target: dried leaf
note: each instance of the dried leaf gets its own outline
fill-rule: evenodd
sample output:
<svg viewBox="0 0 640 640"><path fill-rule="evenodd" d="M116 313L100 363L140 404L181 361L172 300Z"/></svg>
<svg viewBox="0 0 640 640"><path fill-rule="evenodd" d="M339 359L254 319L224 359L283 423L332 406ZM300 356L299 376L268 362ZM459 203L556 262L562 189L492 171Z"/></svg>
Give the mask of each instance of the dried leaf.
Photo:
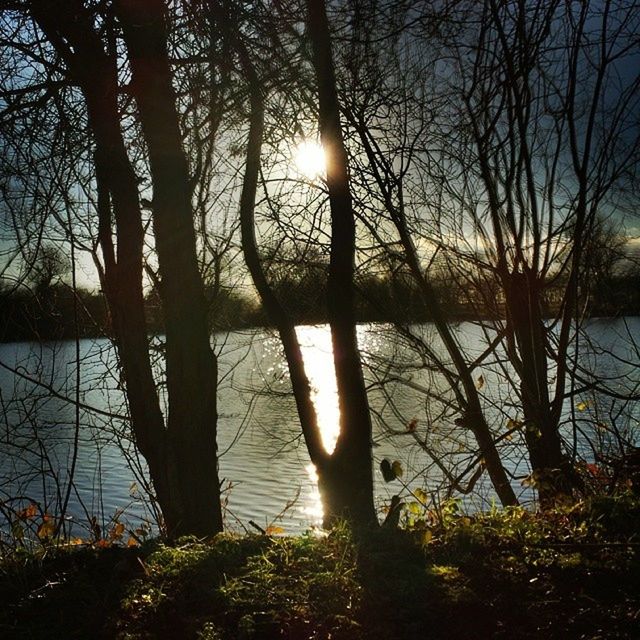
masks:
<svg viewBox="0 0 640 640"><path fill-rule="evenodd" d="M272 525L267 527L265 532L267 536L281 535L285 533L285 529L279 526Z"/></svg>
<svg viewBox="0 0 640 640"><path fill-rule="evenodd" d="M484 386L485 384L485 380L483 375L480 375L477 380L476 384L476 388L477 390L481 390Z"/></svg>
<svg viewBox="0 0 640 640"><path fill-rule="evenodd" d="M386 457L380 462L380 469L382 473L384 479L387 483L392 481L395 479L395 475L392 469L392 466L390 462Z"/></svg>
<svg viewBox="0 0 640 640"><path fill-rule="evenodd" d="M37 531L37 535L40 539L44 539L52 537L54 535L56 527L55 522L49 515L45 515L42 524L38 527Z"/></svg>
<svg viewBox="0 0 640 640"><path fill-rule="evenodd" d="M113 540L120 540L124 532L125 528L124 524L117 522L113 527L110 532L110 538Z"/></svg>
<svg viewBox="0 0 640 640"><path fill-rule="evenodd" d="M22 510L17 513L18 517L23 520L30 519L34 518L38 516L38 510L35 504L30 504L29 506Z"/></svg>
<svg viewBox="0 0 640 640"><path fill-rule="evenodd" d="M394 478L401 478L403 475L403 468L400 462L401 461L395 460L392 464L391 468L394 475Z"/></svg>

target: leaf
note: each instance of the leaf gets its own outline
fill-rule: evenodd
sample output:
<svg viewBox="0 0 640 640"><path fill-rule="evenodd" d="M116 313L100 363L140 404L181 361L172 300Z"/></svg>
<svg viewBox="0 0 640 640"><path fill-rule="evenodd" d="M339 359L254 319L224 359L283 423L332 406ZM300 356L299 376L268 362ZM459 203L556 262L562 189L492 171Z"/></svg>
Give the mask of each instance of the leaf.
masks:
<svg viewBox="0 0 640 640"><path fill-rule="evenodd" d="M135 547L139 546L139 542L133 537L131 535L127 541L126 545L128 548Z"/></svg>
<svg viewBox="0 0 640 640"><path fill-rule="evenodd" d="M533 474L530 474L521 480L521 485L524 487L534 487L536 486L536 482L535 478Z"/></svg>
<svg viewBox="0 0 640 640"><path fill-rule="evenodd" d="M483 375L480 375L477 380L476 384L476 388L477 390L481 390L484 386L485 384L485 380Z"/></svg>
<svg viewBox="0 0 640 640"><path fill-rule="evenodd" d="M418 424L418 419L416 418L412 418L407 425L407 432L409 433L413 433L416 431Z"/></svg>
<svg viewBox="0 0 640 640"><path fill-rule="evenodd" d="M422 505L426 505L428 501L428 495L425 491L420 488L417 488L413 493L416 498Z"/></svg>
<svg viewBox="0 0 640 640"><path fill-rule="evenodd" d="M18 512L18 517L23 520L30 519L34 518L38 516L38 510L35 504L32 503L24 509Z"/></svg>
<svg viewBox="0 0 640 640"><path fill-rule="evenodd" d="M56 527L55 522L49 515L45 515L42 524L38 527L37 531L37 535L41 540L52 537L54 535Z"/></svg>
<svg viewBox="0 0 640 640"><path fill-rule="evenodd" d="M97 548L107 548L111 546L111 542L110 541L103 538L100 538L102 539L97 540L94 545Z"/></svg>
<svg viewBox="0 0 640 640"><path fill-rule="evenodd" d="M401 478L403 475L403 468L400 462L401 461L395 460L392 464L391 468L394 475L394 478Z"/></svg>
<svg viewBox="0 0 640 640"><path fill-rule="evenodd" d="M418 502L413 501L408 503L407 504L407 510L411 513L415 515L419 515L422 511L422 507L421 506Z"/></svg>
<svg viewBox="0 0 640 640"><path fill-rule="evenodd" d="M110 532L110 538L113 540L119 540L122 536L124 532L125 528L124 524L117 522L113 527Z"/></svg>
<svg viewBox="0 0 640 640"><path fill-rule="evenodd" d="M526 430L529 435L536 438L541 438L542 435L540 430L536 424L534 423L528 423L526 427Z"/></svg>
<svg viewBox="0 0 640 640"><path fill-rule="evenodd" d="M12 523L11 528L12 534L16 540L20 541L24 539L24 528L20 522L17 520Z"/></svg>
<svg viewBox="0 0 640 640"><path fill-rule="evenodd" d="M576 409L581 412L585 411L589 406L589 403L584 401L583 401L576 403Z"/></svg>
<svg viewBox="0 0 640 640"><path fill-rule="evenodd" d="M506 428L509 430L513 430L521 428L524 425L521 421L513 419L509 419L506 424Z"/></svg>
<svg viewBox="0 0 640 640"><path fill-rule="evenodd" d="M281 535L285 533L285 529L279 526L271 525L266 528L265 533L267 536Z"/></svg>
<svg viewBox="0 0 640 640"><path fill-rule="evenodd" d="M421 540L423 544L428 544L433 538L433 532L429 529L425 529L422 533Z"/></svg>
<svg viewBox="0 0 640 640"><path fill-rule="evenodd" d="M380 462L380 469L382 473L384 479L387 483L392 481L395 479L395 475L392 469L392 466L390 462L386 457Z"/></svg>

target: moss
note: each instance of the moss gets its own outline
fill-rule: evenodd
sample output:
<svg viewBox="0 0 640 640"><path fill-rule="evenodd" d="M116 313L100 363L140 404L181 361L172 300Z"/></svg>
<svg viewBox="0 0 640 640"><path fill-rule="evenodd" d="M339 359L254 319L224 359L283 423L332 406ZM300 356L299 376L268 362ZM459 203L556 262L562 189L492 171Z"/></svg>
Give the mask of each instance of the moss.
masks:
<svg viewBox="0 0 640 640"><path fill-rule="evenodd" d="M638 638L640 599L640 562L637 552L637 528L631 528L638 504L626 496L618 501L600 500L537 515L517 508L467 516L453 509L445 521L415 520L413 530L360 532L356 540L345 525L320 538L310 534L289 538L219 536L207 543L188 538L170 546L155 540L139 549L50 549L40 555L15 553L0 563L0 637L5 638L106 638L133 639L161 638L207 640L289 638L337 639L440 638Z"/></svg>

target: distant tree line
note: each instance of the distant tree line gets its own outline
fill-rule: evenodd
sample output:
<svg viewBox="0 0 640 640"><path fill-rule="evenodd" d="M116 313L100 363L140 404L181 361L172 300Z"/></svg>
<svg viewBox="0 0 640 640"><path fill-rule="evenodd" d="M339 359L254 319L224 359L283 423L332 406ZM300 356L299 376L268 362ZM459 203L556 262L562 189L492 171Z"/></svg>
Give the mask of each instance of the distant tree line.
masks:
<svg viewBox="0 0 640 640"><path fill-rule="evenodd" d="M0 342L73 339L77 335L82 338L110 336L108 307L102 292L80 287L75 291L60 280L15 288L0 280ZM359 322L430 322L434 317L409 274L374 273L361 273L356 279L356 314ZM279 273L273 268L273 287L279 299L297 324L322 324L327 322L326 299L326 264L317 261L282 267ZM590 317L614 317L640 315L640 269L632 262L625 268L607 270L595 275L583 298ZM259 301L241 288L222 285L216 288L205 286L205 294L210 314L210 328L212 332L256 327L270 327L272 322ZM504 305L499 298L462 290L459 282L449 280L444 273L433 278L433 287L448 319L453 322L504 317ZM145 312L149 334L158 335L164 333L164 320L157 290L153 289L145 295ZM550 317L557 308L562 285L558 283L547 291L546 312ZM79 317L74 318L74 299L78 303Z"/></svg>

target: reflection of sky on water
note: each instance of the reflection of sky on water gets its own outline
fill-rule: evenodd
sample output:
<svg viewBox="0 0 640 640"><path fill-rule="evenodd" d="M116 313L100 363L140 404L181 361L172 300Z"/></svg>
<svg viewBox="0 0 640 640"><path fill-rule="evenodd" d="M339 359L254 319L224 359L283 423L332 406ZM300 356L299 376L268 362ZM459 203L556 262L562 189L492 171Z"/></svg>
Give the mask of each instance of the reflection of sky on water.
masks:
<svg viewBox="0 0 640 640"><path fill-rule="evenodd" d="M238 531L252 519L263 527L273 522L289 501L293 503L277 522L288 533L299 532L323 520L315 473L302 439L286 365L278 338L268 331L255 330L215 336L220 357L219 424L220 477L230 484L227 526ZM401 346L388 326L364 325L358 331L374 424L374 476L377 505L387 505L392 494L405 491L397 481L385 485L378 468L382 458L400 459L405 469L403 480L408 486L436 492L443 476L406 429L408 422L417 417L419 431L449 466L474 448L453 425L453 414L438 414L436 403L448 393L445 380L427 372L411 350ZM129 495L134 478L121 449L134 456L126 424L116 418L110 420L107 414L122 415L125 410L113 349L106 339L81 341L81 400L102 412L81 411L80 454L71 506L80 523L85 518L79 500L93 513L108 520L118 509L126 509L126 517L135 522L149 513L142 503ZM67 479L74 428L74 408L59 398L51 398L46 389L16 378L0 369L0 393L3 411L0 415L0 501L11 495L49 491L49 501L56 500L49 485L39 482L39 446L45 447L51 460L58 464L63 484ZM329 330L327 326L300 327L298 331L325 445L330 449L334 447L340 425ZM73 397L75 380L74 343L52 345L0 344L0 361L21 365L24 371L56 389L61 396ZM630 361L638 358L627 350L629 335L640 336L640 319L598 321L589 322L589 331L600 343L625 355ZM507 417L510 388L491 367L483 367L483 394L497 434L503 433ZM581 351L580 358L612 377L620 374L605 353ZM483 339L474 326L464 322L455 329L471 354ZM476 487L483 494L469 499L469 509L487 507L493 494L485 475ZM509 444L513 453L512 469L519 475L527 471L518 433ZM19 417L24 423L21 437L12 441L11 430ZM637 383L639 370L630 364L621 372ZM437 351L441 348L426 325L422 334ZM585 421L596 407L589 396L589 407L577 416ZM437 399L427 401L419 388L431 389ZM377 379L387 379L385 389L375 385ZM637 409L629 408L636 412L630 426L637 429ZM392 378L410 380L410 384L388 381ZM513 487L525 492L517 479Z"/></svg>

